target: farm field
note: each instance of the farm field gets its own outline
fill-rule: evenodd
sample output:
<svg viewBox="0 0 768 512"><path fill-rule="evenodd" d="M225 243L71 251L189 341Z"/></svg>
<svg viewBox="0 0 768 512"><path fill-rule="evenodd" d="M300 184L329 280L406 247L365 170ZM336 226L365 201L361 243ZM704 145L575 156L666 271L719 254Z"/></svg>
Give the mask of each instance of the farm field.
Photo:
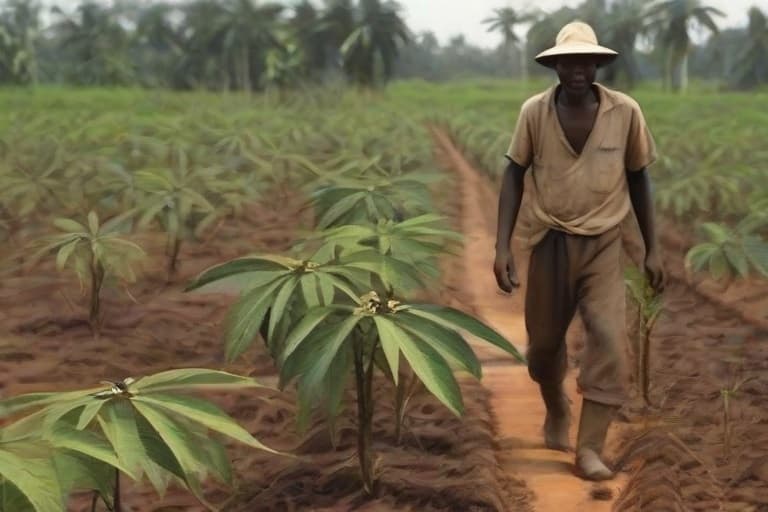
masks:
<svg viewBox="0 0 768 512"><path fill-rule="evenodd" d="M0 185L0 367L0 395L4 399L30 392L75 390L177 368L207 368L250 377L268 387L204 393L263 445L299 456L294 458L228 441L232 485L206 480L198 496L229 510L538 510L536 493L505 455L497 432L512 432L521 412L494 409L493 391L476 379L480 364L515 365L516 350L488 332L485 345L473 344L478 362L450 330L485 332L467 319L436 324L395 324L400 303L348 302L374 288L407 304L433 303L465 312L503 333L471 292L492 268L461 268L463 248L494 227L496 204L483 204L491 223L464 224L466 183L433 137L440 132L465 155L489 197L495 194L504 154L521 100L548 85L487 82L434 85L402 81L375 95L331 90L296 97L190 94L128 90L71 90L3 91ZM762 510L768 507L768 283L768 154L762 143L768 135L768 94L717 94L696 90L680 98L648 89L633 93L643 107L662 156L652 170L668 269L673 279L651 339L651 408L630 403L617 426L614 459L624 468L628 482L614 503L615 510ZM313 352L290 330L313 306L321 310L341 298L347 301L337 314L374 303L371 319L382 309L392 316L372 322L383 342L360 348L334 332L335 322L306 338L318 346L337 338L336 352ZM181 471L162 500L150 483L121 478L122 510L204 510L188 487L194 479L177 451ZM368 396L376 405L371 417L360 416L358 358L367 360ZM94 487L73 486L69 510L91 510ZM249 254L259 254L244 269L221 271L218 280L200 272ZM358 469L359 430L370 425L371 465ZM638 258L636 227L629 218L625 225L627 265ZM575 371L582 334L577 322L569 336ZM509 299L509 315L520 315L520 294ZM109 484L96 511L110 503ZM525 339L508 339L520 348Z"/></svg>

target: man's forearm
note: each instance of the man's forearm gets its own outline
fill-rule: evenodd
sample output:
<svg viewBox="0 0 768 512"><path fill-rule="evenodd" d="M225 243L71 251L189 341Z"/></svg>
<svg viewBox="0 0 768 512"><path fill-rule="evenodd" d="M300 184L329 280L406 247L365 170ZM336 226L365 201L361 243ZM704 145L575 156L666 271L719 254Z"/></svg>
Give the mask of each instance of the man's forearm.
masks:
<svg viewBox="0 0 768 512"><path fill-rule="evenodd" d="M635 212L646 249L646 253L657 250L658 246L658 242L655 224L655 215L653 201L651 191L650 177L645 169L634 172L628 174L628 178L629 192L632 205Z"/></svg>
<svg viewBox="0 0 768 512"><path fill-rule="evenodd" d="M511 237L517 218L522 200L524 187L524 177L525 169L511 161L504 172L499 200L498 211L498 219L496 243L496 250L505 249L509 248Z"/></svg>

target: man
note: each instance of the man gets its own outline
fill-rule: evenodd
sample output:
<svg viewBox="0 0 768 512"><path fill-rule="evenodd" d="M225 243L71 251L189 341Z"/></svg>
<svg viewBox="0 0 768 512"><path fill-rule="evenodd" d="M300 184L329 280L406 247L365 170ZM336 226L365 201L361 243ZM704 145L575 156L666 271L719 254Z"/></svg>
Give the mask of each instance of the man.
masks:
<svg viewBox="0 0 768 512"><path fill-rule="evenodd" d="M599 45L593 29L583 22L567 24L557 36L556 45L535 57L538 63L556 70L560 84L527 100L522 106L510 147L501 190L494 270L499 287L509 293L519 285L510 245L523 194L524 174L530 167L532 180L527 245L531 250L525 305L525 321L529 339L527 354L530 375L539 385L547 413L544 424L545 445L551 449L571 451L568 435L570 420L569 402L562 385L567 369L565 333L578 307L587 335L578 381L583 400L576 450L576 474L590 480L608 480L614 475L601 458L606 434L614 414L627 398L627 377L624 281L620 260L621 241L619 225L633 207L645 244L645 271L654 289L660 293L666 284L655 233L650 181L645 168L657 159L655 145L638 104L628 96L595 83L596 69L613 61L618 53Z"/></svg>

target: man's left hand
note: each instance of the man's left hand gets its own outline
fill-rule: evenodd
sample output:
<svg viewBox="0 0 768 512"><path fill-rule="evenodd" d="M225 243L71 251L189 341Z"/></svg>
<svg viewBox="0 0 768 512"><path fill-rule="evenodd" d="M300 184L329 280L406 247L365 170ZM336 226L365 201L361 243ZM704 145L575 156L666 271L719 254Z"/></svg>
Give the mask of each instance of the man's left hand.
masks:
<svg viewBox="0 0 768 512"><path fill-rule="evenodd" d="M651 286L657 294L661 294L665 289L667 282L667 277L663 267L661 258L657 250L649 250L645 259L645 270Z"/></svg>

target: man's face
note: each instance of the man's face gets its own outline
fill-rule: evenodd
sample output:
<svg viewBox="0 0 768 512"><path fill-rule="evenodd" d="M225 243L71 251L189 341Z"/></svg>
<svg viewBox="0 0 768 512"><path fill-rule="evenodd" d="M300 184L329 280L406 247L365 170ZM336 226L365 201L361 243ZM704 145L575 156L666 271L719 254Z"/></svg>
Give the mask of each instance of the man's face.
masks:
<svg viewBox="0 0 768 512"><path fill-rule="evenodd" d="M590 55L564 55L557 58L555 69L557 73L561 84L569 93L576 94L584 94L595 80L597 69L597 57Z"/></svg>

